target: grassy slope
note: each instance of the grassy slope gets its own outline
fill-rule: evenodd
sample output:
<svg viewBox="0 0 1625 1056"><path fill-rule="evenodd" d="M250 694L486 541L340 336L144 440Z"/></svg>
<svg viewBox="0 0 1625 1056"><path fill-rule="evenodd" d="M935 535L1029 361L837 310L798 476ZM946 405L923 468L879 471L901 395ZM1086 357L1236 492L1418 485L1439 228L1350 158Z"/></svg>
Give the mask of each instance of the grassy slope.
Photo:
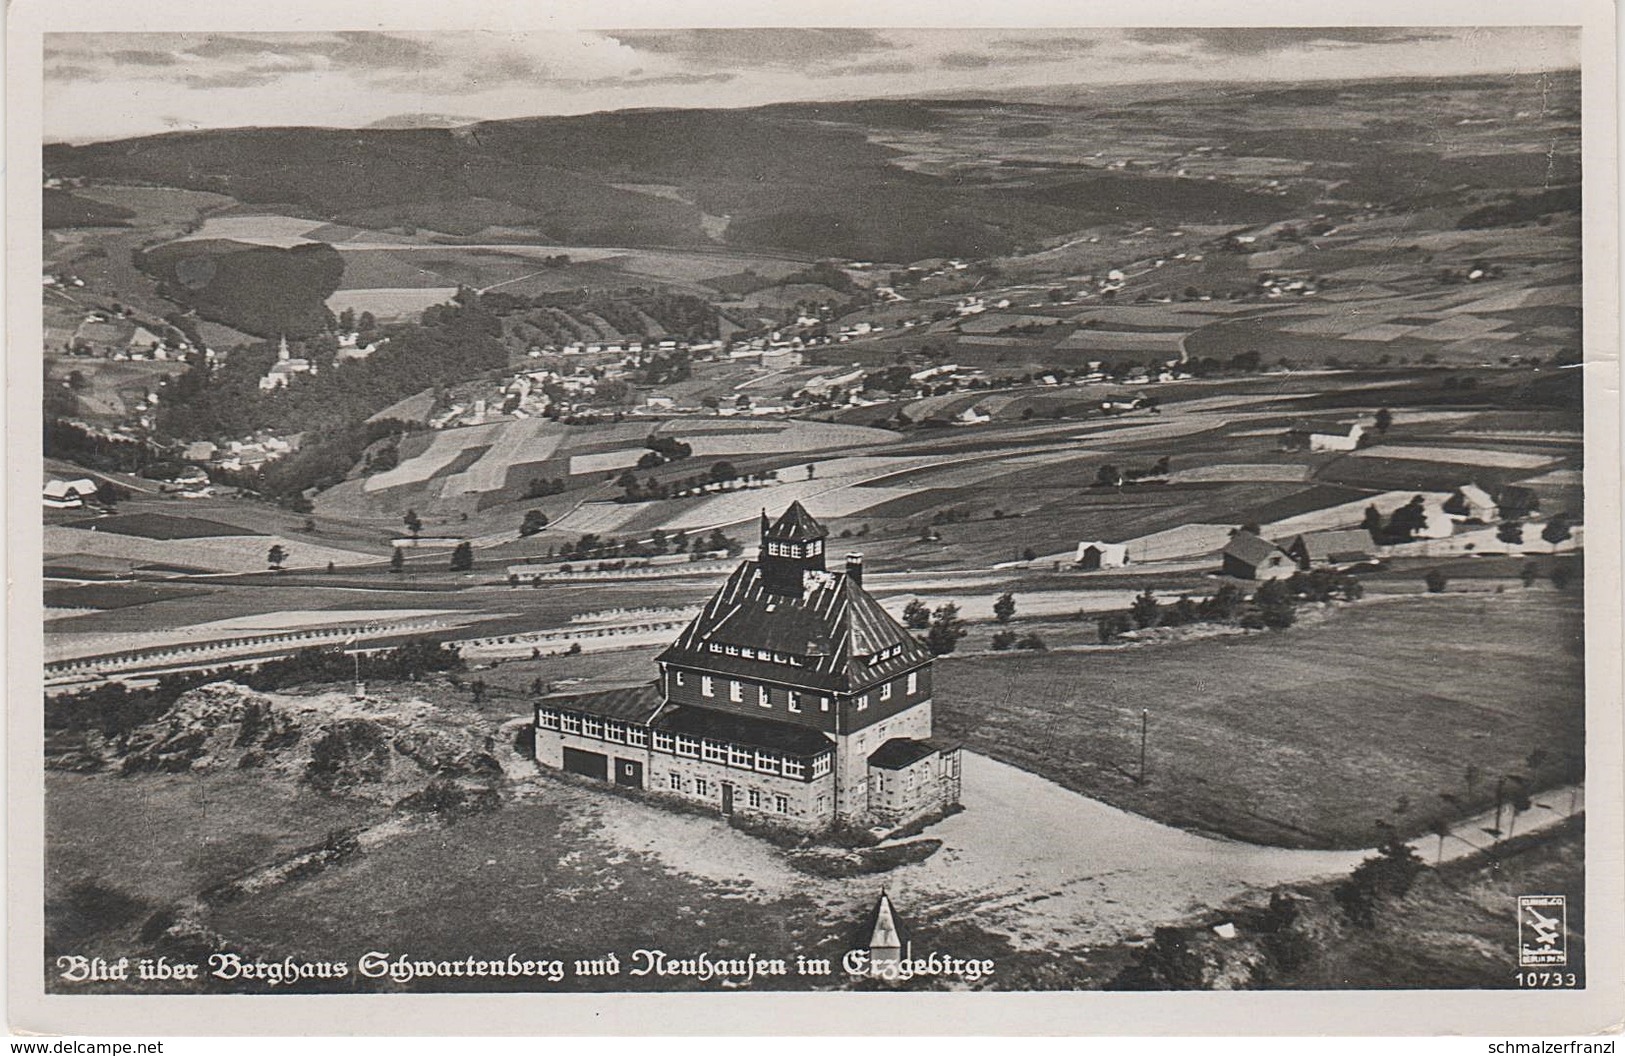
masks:
<svg viewBox="0 0 1625 1056"><path fill-rule="evenodd" d="M1491 802L1494 778L1479 779L1469 800L1463 774L1470 764L1488 775L1525 772L1528 753L1542 748L1552 760L1536 780L1558 782L1557 760L1581 747L1583 705L1579 599L1544 589L1487 597L1445 597L1365 603L1344 609L1323 623L1274 634L1195 641L1140 650L942 662L936 681L937 732L1098 799L1165 821L1260 842L1302 847L1358 847L1376 843L1379 818L1410 831L1425 831L1448 792L1479 808ZM1149 780L1143 788L1134 784L1141 709L1150 710ZM1395 811L1400 796L1409 797L1408 811Z"/></svg>

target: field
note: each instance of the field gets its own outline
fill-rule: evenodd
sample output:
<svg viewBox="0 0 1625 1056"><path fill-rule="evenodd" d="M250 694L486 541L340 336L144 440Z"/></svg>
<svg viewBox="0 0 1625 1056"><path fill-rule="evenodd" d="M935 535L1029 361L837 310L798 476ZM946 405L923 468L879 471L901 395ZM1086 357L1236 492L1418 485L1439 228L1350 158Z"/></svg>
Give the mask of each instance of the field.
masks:
<svg viewBox="0 0 1625 1056"><path fill-rule="evenodd" d="M156 540L170 540L260 534L234 525L192 517L178 517L152 513L140 513L102 517L66 523L63 527L135 536Z"/></svg>
<svg viewBox="0 0 1625 1056"><path fill-rule="evenodd" d="M1425 832L1435 815L1460 812L1440 800L1448 792L1467 809L1493 805L1493 781L1466 782L1465 774L1529 773L1526 759L1539 750L1544 760L1532 779L1537 788L1561 784L1574 770L1584 740L1579 597L1545 588L1502 595L1446 596L1356 603L1318 623L1283 632L1091 653L942 662L937 681L938 731L1092 797L1181 826L1249 841L1296 847L1356 847L1375 842L1380 821L1409 833ZM1142 787L1135 782L1141 710L1148 712L1148 779Z"/></svg>

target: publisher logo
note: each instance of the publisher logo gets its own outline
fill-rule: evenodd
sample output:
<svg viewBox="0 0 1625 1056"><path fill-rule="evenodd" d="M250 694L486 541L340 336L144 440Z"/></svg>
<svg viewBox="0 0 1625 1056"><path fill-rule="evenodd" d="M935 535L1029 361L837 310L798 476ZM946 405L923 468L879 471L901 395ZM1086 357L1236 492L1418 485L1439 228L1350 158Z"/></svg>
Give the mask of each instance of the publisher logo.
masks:
<svg viewBox="0 0 1625 1056"><path fill-rule="evenodd" d="M1527 895L1518 897L1519 966L1567 965L1566 897L1554 895Z"/></svg>

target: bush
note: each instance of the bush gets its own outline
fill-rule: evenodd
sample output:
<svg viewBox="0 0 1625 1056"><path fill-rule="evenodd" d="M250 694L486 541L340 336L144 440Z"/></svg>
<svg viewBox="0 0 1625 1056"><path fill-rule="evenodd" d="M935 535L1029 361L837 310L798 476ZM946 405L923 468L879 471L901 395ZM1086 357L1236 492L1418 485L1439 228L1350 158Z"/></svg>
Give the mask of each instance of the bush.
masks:
<svg viewBox="0 0 1625 1056"><path fill-rule="evenodd" d="M1101 643L1109 643L1131 629L1132 623L1129 617L1123 613L1108 613L1100 616L1096 619L1097 634Z"/></svg>
<svg viewBox="0 0 1625 1056"><path fill-rule="evenodd" d="M1044 651L1048 648L1042 638L1035 633L1029 633L1016 641L1015 646L1019 649L1034 651Z"/></svg>
<svg viewBox="0 0 1625 1056"><path fill-rule="evenodd" d="M991 648L996 651L1005 651L1015 646L1018 636L1014 631L1003 630L995 633L992 637Z"/></svg>
<svg viewBox="0 0 1625 1056"><path fill-rule="evenodd" d="M1448 581L1446 575L1438 569L1433 569L1426 573L1424 580L1427 592L1436 594L1445 592Z"/></svg>
<svg viewBox="0 0 1625 1056"><path fill-rule="evenodd" d="M1375 908L1386 897L1403 897L1410 889L1416 878L1426 867L1414 850L1396 835L1390 838L1375 857L1367 859L1354 869L1349 878L1333 889L1334 898L1350 921L1360 927L1371 928L1375 923Z"/></svg>

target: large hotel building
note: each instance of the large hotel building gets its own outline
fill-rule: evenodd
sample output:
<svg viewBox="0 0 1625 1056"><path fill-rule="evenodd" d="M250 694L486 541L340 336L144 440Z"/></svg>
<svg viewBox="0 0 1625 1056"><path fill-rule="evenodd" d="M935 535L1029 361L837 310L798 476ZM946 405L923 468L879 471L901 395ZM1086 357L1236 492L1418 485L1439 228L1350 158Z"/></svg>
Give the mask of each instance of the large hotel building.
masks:
<svg viewBox="0 0 1625 1056"><path fill-rule="evenodd" d="M657 657L658 678L638 686L540 698L536 710L536 758L540 764L605 781L708 804L722 814L750 813L799 829L819 830L838 822L867 826L894 826L938 812L959 801L960 750L932 739L932 656L864 589L861 557L849 555L842 571L825 568L826 531L796 502L773 524L763 513L759 555L739 566L674 642Z"/></svg>

